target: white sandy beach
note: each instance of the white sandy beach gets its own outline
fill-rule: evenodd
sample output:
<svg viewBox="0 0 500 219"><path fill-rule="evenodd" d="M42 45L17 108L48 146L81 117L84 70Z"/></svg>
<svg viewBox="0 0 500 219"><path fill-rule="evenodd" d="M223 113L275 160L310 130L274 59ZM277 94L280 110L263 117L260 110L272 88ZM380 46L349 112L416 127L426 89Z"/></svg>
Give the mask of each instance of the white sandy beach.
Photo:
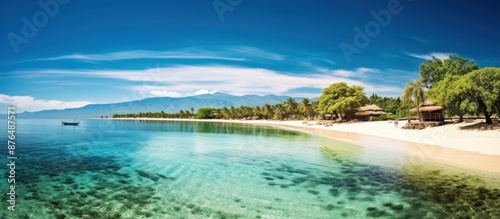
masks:
<svg viewBox="0 0 500 219"><path fill-rule="evenodd" d="M472 130L460 130L459 127L474 124L468 123L451 124L423 129L424 130L407 130L400 128L406 124L406 121L399 121L398 127L395 127L393 123L388 121L346 123L335 124L326 128L325 125L316 125L316 121L309 121L306 125L304 121L248 120L210 120L188 119L159 119L141 118L139 119L125 119L128 120L155 120L188 121L228 122L235 123L268 125L304 131L328 137L361 144L365 146L382 147L406 151L412 154L418 153L419 156L424 156L428 158L434 158L451 164L474 169L484 170L490 172L500 172L500 130L486 130L482 131Z"/></svg>
<svg viewBox="0 0 500 219"><path fill-rule="evenodd" d="M351 123L335 124L331 127L327 127L319 125L315 125L309 126L315 128L355 133L367 135L372 135L387 138L410 142L433 145L451 148L459 150L474 152L491 155L500 155L500 130L494 130L479 131L473 130L460 130L459 127L472 124L470 123L452 124L418 130L407 130L400 128L407 123L400 120L397 128L392 122L384 121L376 122L363 122ZM305 126L300 122L284 122L285 124L289 123L294 126Z"/></svg>

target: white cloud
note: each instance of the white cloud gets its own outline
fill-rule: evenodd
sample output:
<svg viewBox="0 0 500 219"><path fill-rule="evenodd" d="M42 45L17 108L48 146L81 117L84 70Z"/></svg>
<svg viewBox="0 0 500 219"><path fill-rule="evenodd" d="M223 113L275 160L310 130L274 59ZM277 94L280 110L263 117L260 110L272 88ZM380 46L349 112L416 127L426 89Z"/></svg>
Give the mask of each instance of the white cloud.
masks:
<svg viewBox="0 0 500 219"><path fill-rule="evenodd" d="M37 59L37 61L69 60L92 61L113 61L118 60L141 59L207 59L222 60L243 61L246 59L242 58L238 58L216 54L216 53L205 51L182 50L178 51L159 51L137 50L132 51L123 51L106 53L98 54L79 54L63 55L61 56Z"/></svg>
<svg viewBox="0 0 500 219"><path fill-rule="evenodd" d="M88 62L109 61L139 59L203 59L214 60L237 61L247 61L248 58L257 59L266 59L279 61L284 60L284 56L279 54L266 51L253 47L243 46L238 47L231 47L208 50L196 48L187 48L178 50L164 51L139 50L125 51L120 51L97 54L82 54L78 53L45 58L27 61L45 61L68 60L76 60Z"/></svg>
<svg viewBox="0 0 500 219"><path fill-rule="evenodd" d="M304 65L308 66L312 66L312 64L313 62L318 63L330 65L330 66L337 65L336 63L329 59L324 58L310 57L306 59L308 61L306 62L302 62L305 63L309 63Z"/></svg>
<svg viewBox="0 0 500 219"><path fill-rule="evenodd" d="M52 69L33 71L17 71L22 78L26 75L33 77L60 75L66 75L76 77L111 78L138 82L142 82L142 85L132 85L127 87L144 97L153 96L169 96L174 97L187 96L204 93L219 91L235 95L256 94L260 95L271 94L282 94L294 89L306 87L323 89L333 83L342 81L352 85L362 85L367 93L376 92L400 92L402 88L365 83L354 79L357 76L373 72L378 72L378 69L364 68L359 68L352 71L340 69L328 70L327 73L315 72L304 74L292 74L265 69L228 66L174 66L176 67L159 68L140 70L70 70Z"/></svg>
<svg viewBox="0 0 500 219"><path fill-rule="evenodd" d="M159 96L166 97L164 96L173 97L180 97L181 95L177 92L168 91L164 90L151 90L147 92L150 93L148 94L155 96ZM147 94L146 95L147 97Z"/></svg>
<svg viewBox="0 0 500 219"><path fill-rule="evenodd" d="M334 75L335 76L352 78L350 77L364 77L365 75L365 73L370 73L370 72L374 73L379 72L377 69L367 68L358 68L353 71L351 70L339 69L330 71L330 73Z"/></svg>
<svg viewBox="0 0 500 219"><path fill-rule="evenodd" d="M36 99L30 96L11 96L3 94L0 94L0 104L5 105L11 105L16 106L18 112L22 112L27 111L31 112L43 110L54 109L76 108L84 106L89 104L92 102L84 101L72 101L68 102L57 100L52 100Z"/></svg>
<svg viewBox="0 0 500 219"><path fill-rule="evenodd" d="M216 90L210 90L202 89L197 91L196 90L195 95L211 94L213 94L220 91Z"/></svg>
<svg viewBox="0 0 500 219"><path fill-rule="evenodd" d="M448 59L451 54L452 56L452 53L448 53L432 52L434 53L426 54L419 54L409 53L408 55L412 56L413 57L422 59L427 60L433 60L431 59L435 58L443 60Z"/></svg>
<svg viewBox="0 0 500 219"><path fill-rule="evenodd" d="M265 51L254 47L246 47L242 46L244 47L239 47L231 48L228 50L236 52L236 54L243 54L247 56L262 58L280 61L284 59L284 56L279 54L274 53Z"/></svg>

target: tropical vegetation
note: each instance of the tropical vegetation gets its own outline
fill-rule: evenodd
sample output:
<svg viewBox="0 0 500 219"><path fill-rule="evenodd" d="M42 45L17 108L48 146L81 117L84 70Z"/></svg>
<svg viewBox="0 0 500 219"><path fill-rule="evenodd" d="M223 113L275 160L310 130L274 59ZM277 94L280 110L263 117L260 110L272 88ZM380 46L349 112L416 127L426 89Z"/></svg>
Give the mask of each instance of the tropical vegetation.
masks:
<svg viewBox="0 0 500 219"><path fill-rule="evenodd" d="M448 116L458 116L460 123L465 115L485 116L485 123L492 123L491 116L500 114L500 68L479 68L475 61L470 59L460 57L456 55L452 55L447 59L443 61L436 58L420 65L420 71L422 84L418 86L428 88L423 96L444 107Z"/></svg>
<svg viewBox="0 0 500 219"><path fill-rule="evenodd" d="M203 107L196 110L192 107L186 110L181 110L177 113L151 112L132 114L114 114L112 118L174 118L221 119L267 119L282 120L313 119L317 118L330 119L352 120L356 119L356 113L359 107L368 104L375 104L387 113L373 120L402 118L410 115L410 109L415 107L419 121L423 120L419 110L420 105L429 99L435 103L444 107L448 116L457 116L462 122L464 115L484 116L487 123L492 123L492 116L500 114L500 68L479 68L475 61L452 54L448 59L443 60L436 58L422 63L419 67L420 79L408 82L401 97L382 97L373 93L368 99L362 86L355 85L350 86L344 82L334 83L323 90L321 96L315 101L305 98L298 102L291 96L282 103L276 104L266 104L259 106L234 106L218 108Z"/></svg>
<svg viewBox="0 0 500 219"><path fill-rule="evenodd" d="M422 120L422 119L419 108L420 104L422 104L425 100L425 96L423 88L423 84L422 80L417 80L413 82L407 82L406 88L404 89L402 97L402 103L409 106L411 105L415 105L416 107L418 116L420 121Z"/></svg>
<svg viewBox="0 0 500 219"><path fill-rule="evenodd" d="M319 111L322 115L328 114L335 115L335 118L344 118L348 120L354 119L358 108L368 103L369 102L363 90L363 87L355 85L349 86L344 82L341 82L332 84L328 87L323 90L323 94L319 97L318 101Z"/></svg>

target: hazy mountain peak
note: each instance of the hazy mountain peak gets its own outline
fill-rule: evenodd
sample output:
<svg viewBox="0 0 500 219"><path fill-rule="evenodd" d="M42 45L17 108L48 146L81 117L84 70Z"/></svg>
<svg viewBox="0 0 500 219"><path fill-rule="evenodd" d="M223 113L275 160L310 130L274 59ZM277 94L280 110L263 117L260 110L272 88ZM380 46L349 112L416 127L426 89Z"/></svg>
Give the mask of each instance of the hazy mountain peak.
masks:
<svg viewBox="0 0 500 219"><path fill-rule="evenodd" d="M103 116L111 117L114 114L123 114L145 112L158 112L163 111L167 113L174 113L180 110L189 110L192 108L197 109L203 107L210 107L217 108L234 106L238 107L243 105L248 106L260 106L267 103L272 104L283 103L289 96L278 96L270 94L264 96L254 95L235 96L221 92L176 98L166 97L160 97L148 98L140 100L107 104L92 104L77 108L58 110L47 110L36 112L19 114L24 118L59 118L63 119L70 118L95 118ZM304 98L295 98L299 102Z"/></svg>

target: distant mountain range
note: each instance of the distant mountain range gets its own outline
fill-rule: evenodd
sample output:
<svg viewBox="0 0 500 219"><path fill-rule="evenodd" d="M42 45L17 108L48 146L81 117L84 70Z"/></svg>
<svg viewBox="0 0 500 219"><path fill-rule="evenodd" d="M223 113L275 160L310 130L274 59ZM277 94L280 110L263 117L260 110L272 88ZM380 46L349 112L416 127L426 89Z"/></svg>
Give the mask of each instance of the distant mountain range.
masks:
<svg viewBox="0 0 500 219"><path fill-rule="evenodd" d="M237 107L244 105L247 106L260 106L267 103L272 104L283 103L289 96L264 95L266 96L251 95L235 96L218 92L218 93L176 98L166 97L148 98L146 99L126 102L105 104L91 104L78 108L72 108L60 110L46 110L35 112L25 112L19 114L19 118L57 118L62 119L85 118L95 118L103 116L111 117L114 114L121 114L145 112L158 112L163 111L167 113L174 113L180 110L190 110L192 106L195 110L202 107L208 107L219 108L232 106ZM298 103L304 98L294 97ZM316 97L311 100L316 100Z"/></svg>

